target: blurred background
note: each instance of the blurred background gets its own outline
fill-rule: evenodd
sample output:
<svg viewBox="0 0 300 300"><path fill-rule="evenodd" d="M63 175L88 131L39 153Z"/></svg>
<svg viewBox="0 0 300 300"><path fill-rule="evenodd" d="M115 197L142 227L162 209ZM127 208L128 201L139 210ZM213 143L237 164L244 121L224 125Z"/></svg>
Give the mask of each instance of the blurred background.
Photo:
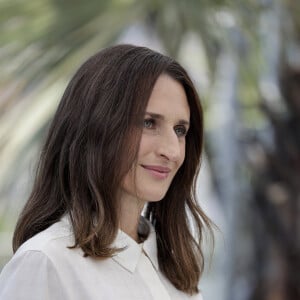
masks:
<svg viewBox="0 0 300 300"><path fill-rule="evenodd" d="M295 300L300 299L300 76L300 0L88 0L0 0L0 239L0 270L12 255L11 243L12 233L19 213L26 200L31 188L38 156L47 128L64 90L73 73L87 58L102 48L119 43L129 43L147 46L176 58L190 73L200 94L205 113L205 153L198 183L199 202L220 229L216 234L216 242L213 259L209 265L211 247L207 247L207 267L200 284L205 300Z"/></svg>

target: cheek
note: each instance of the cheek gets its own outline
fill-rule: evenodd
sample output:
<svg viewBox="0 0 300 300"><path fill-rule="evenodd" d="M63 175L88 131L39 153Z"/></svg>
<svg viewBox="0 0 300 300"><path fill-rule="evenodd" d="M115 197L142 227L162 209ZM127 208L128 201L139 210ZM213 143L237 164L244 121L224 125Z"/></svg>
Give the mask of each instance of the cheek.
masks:
<svg viewBox="0 0 300 300"><path fill-rule="evenodd" d="M134 193L136 188L135 183L135 170L136 169L132 168L131 169L125 176L123 180L121 185L122 189L128 193Z"/></svg>
<svg viewBox="0 0 300 300"><path fill-rule="evenodd" d="M153 137L145 134L143 134L141 138L139 147L138 156L137 155L138 160L145 155L153 150L155 143Z"/></svg>
<svg viewBox="0 0 300 300"><path fill-rule="evenodd" d="M185 159L186 149L186 144L184 141L181 145L181 155L180 162L180 166L182 165Z"/></svg>

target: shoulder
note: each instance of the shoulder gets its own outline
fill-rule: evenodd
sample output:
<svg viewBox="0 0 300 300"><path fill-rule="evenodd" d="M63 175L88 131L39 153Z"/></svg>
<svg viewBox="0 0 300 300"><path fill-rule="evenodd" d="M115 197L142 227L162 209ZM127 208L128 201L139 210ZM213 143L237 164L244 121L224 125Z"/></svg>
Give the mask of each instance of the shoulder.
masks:
<svg viewBox="0 0 300 300"><path fill-rule="evenodd" d="M55 223L49 227L45 230L37 234L28 240L18 249L13 258L21 256L28 252L39 252L45 255L50 258L53 254L58 253L62 254L70 248L67 248L74 245L73 232L69 223L63 217L60 221Z"/></svg>
<svg viewBox="0 0 300 300"><path fill-rule="evenodd" d="M0 275L0 299L13 300L33 300L44 299L49 290L53 290L53 295L55 299L65 299L63 294L64 292L61 286L57 272L51 261L45 254L40 251L32 250L23 251L15 255L7 265L5 266Z"/></svg>
<svg viewBox="0 0 300 300"><path fill-rule="evenodd" d="M56 223L55 223L45 230L37 234L28 240L23 244L21 246L14 255L8 265L23 265L26 269L27 262L29 260L31 265L36 265L36 264L49 267L54 266L58 267L64 265L75 256L81 255L81 249L70 249L69 247L74 246L74 237L69 223L63 219Z"/></svg>
<svg viewBox="0 0 300 300"><path fill-rule="evenodd" d="M63 290L61 286L60 271L63 266L69 263L68 260L70 253L78 253L78 249L72 251L67 247L73 245L73 236L72 232L68 226L64 221L59 221L43 231L28 240L20 247L12 258L3 269L0 275L0 299L43 299L47 290L51 289L55 289L55 299L65 299L62 294ZM32 288L34 288L34 295L32 295Z"/></svg>

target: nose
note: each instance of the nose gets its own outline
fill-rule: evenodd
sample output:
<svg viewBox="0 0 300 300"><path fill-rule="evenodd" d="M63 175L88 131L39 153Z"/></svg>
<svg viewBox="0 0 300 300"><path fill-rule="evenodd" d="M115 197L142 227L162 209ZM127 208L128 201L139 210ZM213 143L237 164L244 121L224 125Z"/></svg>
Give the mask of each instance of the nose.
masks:
<svg viewBox="0 0 300 300"><path fill-rule="evenodd" d="M180 142L177 135L176 135L174 131L172 131L172 132L161 135L159 139L159 143L157 149L159 155L164 157L169 160L175 162L179 160L181 156L181 151Z"/></svg>

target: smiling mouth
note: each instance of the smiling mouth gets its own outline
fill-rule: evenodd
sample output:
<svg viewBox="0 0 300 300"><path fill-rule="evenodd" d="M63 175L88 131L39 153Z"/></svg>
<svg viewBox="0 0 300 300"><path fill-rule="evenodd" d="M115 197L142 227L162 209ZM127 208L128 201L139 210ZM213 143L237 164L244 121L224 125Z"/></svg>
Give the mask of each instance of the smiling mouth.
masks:
<svg viewBox="0 0 300 300"><path fill-rule="evenodd" d="M149 174L158 179L164 179L168 177L168 176L171 171L169 168L160 166L142 165L141 165Z"/></svg>

